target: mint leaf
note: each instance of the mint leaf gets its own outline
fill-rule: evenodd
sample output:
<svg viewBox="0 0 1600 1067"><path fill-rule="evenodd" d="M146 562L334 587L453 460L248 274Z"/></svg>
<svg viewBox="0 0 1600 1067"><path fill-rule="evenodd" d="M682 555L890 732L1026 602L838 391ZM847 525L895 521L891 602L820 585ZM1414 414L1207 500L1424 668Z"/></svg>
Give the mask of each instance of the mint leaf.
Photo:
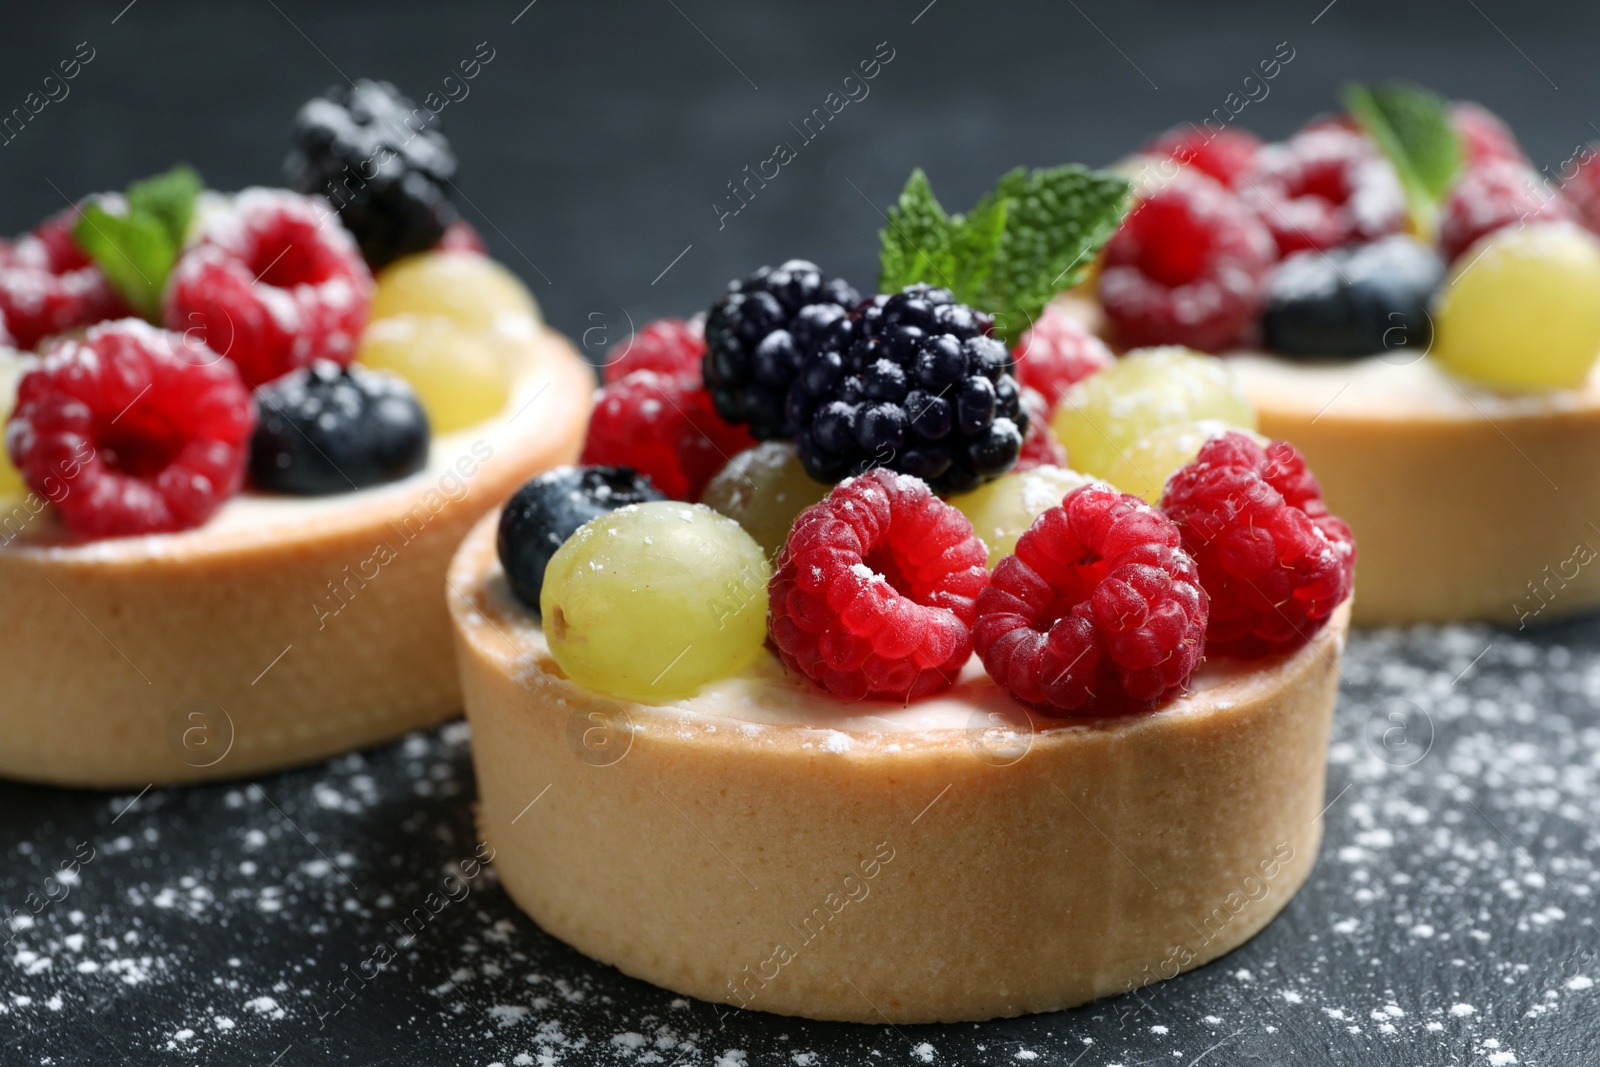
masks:
<svg viewBox="0 0 1600 1067"><path fill-rule="evenodd" d="M1131 183L1122 177L1073 164L1024 174L1020 169L1003 178L996 191L1008 201L1005 228L995 266L984 289L973 297L979 306L997 315L997 329L1009 344L1015 342L1056 294L1077 285L1099 251L1118 226L1126 212Z"/></svg>
<svg viewBox="0 0 1600 1067"><path fill-rule="evenodd" d="M954 225L934 196L926 176L920 169L914 169L895 206L889 210L887 226L879 233L881 245L879 291L894 293L919 280L947 287L952 284L950 276L954 269Z"/></svg>
<svg viewBox="0 0 1600 1067"><path fill-rule="evenodd" d="M90 200L82 206L72 234L76 243L96 264L131 307L149 321L158 321L165 285L182 248L202 186L200 178L192 169L181 165L168 172L133 184L125 193L126 211L114 214L101 203Z"/></svg>
<svg viewBox="0 0 1600 1067"><path fill-rule="evenodd" d="M1374 86L1356 85L1347 86L1342 97L1349 113L1393 164L1406 191L1414 220L1427 231L1431 230L1437 206L1459 171L1462 152L1447 101L1426 89L1405 83L1388 83Z"/></svg>
<svg viewBox="0 0 1600 1067"><path fill-rule="evenodd" d="M1132 184L1119 176L1071 165L1042 170L1016 169L1003 176L967 215L948 215L938 203L922 170L914 170L882 234L879 292L896 292L918 281L946 287L961 301L994 316L996 334L1011 344L1027 329L1054 295L1076 284L1123 216Z"/></svg>

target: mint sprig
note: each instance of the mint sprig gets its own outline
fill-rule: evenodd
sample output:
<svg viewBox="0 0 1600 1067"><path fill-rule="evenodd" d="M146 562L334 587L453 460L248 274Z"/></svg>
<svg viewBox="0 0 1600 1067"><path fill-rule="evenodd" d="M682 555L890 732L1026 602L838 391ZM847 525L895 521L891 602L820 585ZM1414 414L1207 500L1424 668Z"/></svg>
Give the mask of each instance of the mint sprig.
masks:
<svg viewBox="0 0 1600 1067"><path fill-rule="evenodd" d="M994 316L996 333L1008 343L1015 343L1054 295L1077 284L1099 250L1115 230L1126 211L1131 184L1123 177L1074 165L1029 171L1021 167L1003 176L969 213L950 215L940 206L923 171L914 169L881 234L879 291L893 293L917 281L949 288L958 300Z"/></svg>
<svg viewBox="0 0 1600 1067"><path fill-rule="evenodd" d="M1395 82L1376 85L1351 84L1342 92L1345 108L1394 166L1405 190L1413 219L1425 233L1432 230L1440 203L1461 168L1462 150L1447 101L1428 90L1408 83Z"/></svg>
<svg viewBox="0 0 1600 1067"><path fill-rule="evenodd" d="M100 268L112 285L135 311L153 322L159 318L162 294L183 245L203 185L198 174L185 164L133 184L125 191L125 208L114 213L101 202L89 201L82 206L72 234L76 243Z"/></svg>

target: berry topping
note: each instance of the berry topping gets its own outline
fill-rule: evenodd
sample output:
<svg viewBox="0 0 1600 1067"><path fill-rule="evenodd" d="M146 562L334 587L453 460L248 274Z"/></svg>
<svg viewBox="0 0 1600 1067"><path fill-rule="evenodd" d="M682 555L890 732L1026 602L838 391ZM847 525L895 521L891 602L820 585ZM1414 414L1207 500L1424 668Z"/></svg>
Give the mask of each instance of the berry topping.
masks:
<svg viewBox="0 0 1600 1067"><path fill-rule="evenodd" d="M363 367L394 372L409 383L427 414L433 434L444 435L484 421L504 410L511 393L511 374L503 353L488 332L470 329L440 315L401 314L371 322L363 333L356 361Z"/></svg>
<svg viewBox="0 0 1600 1067"><path fill-rule="evenodd" d="M669 499L697 501L708 481L734 456L756 443L744 427L730 425L719 416L707 391L691 377L638 370L611 382L598 392L580 461L587 465L626 466L646 475Z"/></svg>
<svg viewBox="0 0 1600 1067"><path fill-rule="evenodd" d="M1546 186L1538 174L1524 164L1507 161L1490 161L1467 172L1453 186L1443 204L1439 227L1440 250L1447 262L1453 262L1483 236L1513 224L1521 225L1533 222L1580 222L1579 213L1562 195Z"/></svg>
<svg viewBox="0 0 1600 1067"><path fill-rule="evenodd" d="M949 498L948 502L959 510L972 522L975 533L988 548L988 564L991 569L1003 558L1013 552L1018 539L1044 511L1056 506L1071 492L1095 480L1088 476L1060 466L1041 466L1024 471L1016 469L970 492Z"/></svg>
<svg viewBox="0 0 1600 1067"><path fill-rule="evenodd" d="M1322 251L1310 250L1291 254L1276 266L1269 278L1262 320L1263 343L1267 349L1281 354L1316 357L1358 356L1403 347L1426 351L1433 334L1428 308L1445 275L1444 264L1432 249L1405 235L1394 235L1366 245Z"/></svg>
<svg viewBox="0 0 1600 1067"><path fill-rule="evenodd" d="M293 147L284 164L288 185L300 193L324 195L338 210L344 225L354 234L368 263L376 269L404 255L429 249L439 243L456 215L445 190L455 171L455 158L442 132L416 117L422 110L390 84L362 79L350 86L336 86L302 106L294 122Z"/></svg>
<svg viewBox="0 0 1600 1067"><path fill-rule="evenodd" d="M1478 103L1462 100L1451 105L1450 112L1453 125L1459 140L1462 159L1469 169L1490 161L1501 160L1527 164L1527 157L1512 132L1502 119Z"/></svg>
<svg viewBox="0 0 1600 1067"><path fill-rule="evenodd" d="M564 542L548 563L540 597L544 631L553 658L570 679L585 689L643 702L664 702L694 694L703 684L735 673L764 653L769 566L762 550L735 522L703 506L669 501L634 504L594 518Z"/></svg>
<svg viewBox="0 0 1600 1067"><path fill-rule="evenodd" d="M479 254L487 254L486 246L477 230L463 218L458 217L449 223L435 249L441 251L469 252Z"/></svg>
<svg viewBox="0 0 1600 1067"><path fill-rule="evenodd" d="M1015 554L1002 558L979 599L973 642L989 676L1019 699L1049 714L1113 714L1144 707L1186 684L1202 657L1209 605L1193 560L1180 546L1179 528L1144 501L1097 484L1073 490L1060 505L1046 509L1017 541Z"/></svg>
<svg viewBox="0 0 1600 1067"><path fill-rule="evenodd" d="M708 483L701 497L701 502L734 519L757 541L772 559L781 548L799 513L824 498L832 487L816 481L806 474L793 445L786 442L766 442L738 454Z"/></svg>
<svg viewBox="0 0 1600 1067"><path fill-rule="evenodd" d="M1580 227L1564 224L1538 224L1504 229L1491 234L1460 259L1434 313L1436 336L1431 354L1453 373L1499 388L1514 390L1560 389L1578 385L1588 376L1600 351L1600 240Z"/></svg>
<svg viewBox="0 0 1600 1067"><path fill-rule="evenodd" d="M922 697L951 685L971 654L971 627L978 595L985 583L987 551L962 513L934 496L924 481L875 469L839 484L825 500L801 512L783 549L769 587L769 631L783 661L841 699L852 700L869 696L906 700Z"/></svg>
<svg viewBox="0 0 1600 1067"><path fill-rule="evenodd" d="M1270 234L1239 199L1211 179L1185 170L1171 183L1142 201L1107 244L1099 284L1100 300L1120 339L1129 346L1181 344L1207 351L1221 351L1245 341L1259 306L1263 279L1276 254Z"/></svg>
<svg viewBox="0 0 1600 1067"><path fill-rule="evenodd" d="M529 321L539 319L538 307L522 282L504 266L484 256L467 252L442 250L411 256L379 272L371 304L371 319L377 320L400 314L440 315L470 329L503 331L514 335L527 329Z"/></svg>
<svg viewBox="0 0 1600 1067"><path fill-rule="evenodd" d="M1013 349L1016 376L1021 385L1037 390L1043 397L1049 407L1053 407L1073 384L1113 363L1114 357L1105 343L1076 317L1054 305L1049 305Z"/></svg>
<svg viewBox="0 0 1600 1067"><path fill-rule="evenodd" d="M1067 455L1064 447L1056 437L1049 420L1050 409L1043 396L1033 389L1025 387L1021 390L1023 406L1028 416L1028 425L1016 463L1012 468L1012 472L1025 471L1045 466L1066 467Z"/></svg>
<svg viewBox="0 0 1600 1067"><path fill-rule="evenodd" d="M555 552L584 524L601 515L629 505L665 499L648 479L626 467L556 467L524 484L506 503L498 523L497 551L512 593L537 615L546 570Z"/></svg>
<svg viewBox="0 0 1600 1067"><path fill-rule="evenodd" d="M1563 168L1561 192L1578 210L1586 227L1592 232L1600 235L1600 140L1580 149L1573 161Z"/></svg>
<svg viewBox="0 0 1600 1067"><path fill-rule="evenodd" d="M74 207L45 220L33 232L0 249L0 340L22 349L34 349L46 337L130 313L125 303L103 274L72 241L71 230L76 211Z"/></svg>
<svg viewBox="0 0 1600 1067"><path fill-rule="evenodd" d="M688 320L669 318L652 321L629 337L611 346L602 367L604 382L610 383L636 370L648 370L665 374L699 376L706 345L704 338L704 320L697 316Z"/></svg>
<svg viewBox="0 0 1600 1067"><path fill-rule="evenodd" d="M319 359L347 364L353 357L368 311L373 282L348 233L328 220L312 199L276 190L252 189L239 193L230 205L209 219L198 241L181 256L173 272L163 314L168 327L200 340L237 364L246 383L253 387Z"/></svg>
<svg viewBox="0 0 1600 1067"><path fill-rule="evenodd" d="M1168 483L1161 506L1182 532L1184 546L1198 564L1201 585L1211 599L1210 621L1205 632L1209 652L1250 656L1290 650L1304 644L1324 626L1335 609L1351 594L1356 549L1348 527L1325 509L1318 484L1295 449L1281 440L1264 448L1245 434L1230 433L1212 438L1201 449L1195 461L1179 470Z"/></svg>
<svg viewBox="0 0 1600 1067"><path fill-rule="evenodd" d="M941 493L966 491L1010 468L1016 462L1028 423L1018 384L1011 374L1011 355L1000 341L988 335L989 319L954 300L948 291L918 284L893 295L881 295L827 334L817 352L808 358L788 397L788 409L793 425L799 428L799 453L810 475L827 483L875 467L885 467L921 478Z"/></svg>
<svg viewBox="0 0 1600 1067"><path fill-rule="evenodd" d="M1285 143L1263 147L1254 170L1241 176L1235 186L1271 231L1282 255L1309 248L1326 249L1400 232L1408 217L1404 192L1392 164L1362 135L1342 129L1325 127L1299 133Z"/></svg>
<svg viewBox="0 0 1600 1067"><path fill-rule="evenodd" d="M1151 142L1144 150L1148 154L1176 160L1225 184L1231 184L1235 178L1253 167L1262 143L1254 134L1232 127L1214 131L1191 125L1174 128Z"/></svg>
<svg viewBox="0 0 1600 1067"><path fill-rule="evenodd" d="M728 292L713 305L703 331L709 350L704 359L704 380L722 417L731 423L745 423L759 440L791 437L795 429L785 415L785 399L805 360L831 330L861 298L843 279L825 277L814 263L790 259L775 270L764 267L748 278L730 283Z"/></svg>
<svg viewBox="0 0 1600 1067"><path fill-rule="evenodd" d="M88 539L178 531L201 525L242 484L245 448L256 416L236 367L188 338L158 330L134 319L91 327L81 339L64 339L22 378L7 429L7 449L29 488L56 505L69 529L78 537Z"/></svg>
<svg viewBox="0 0 1600 1067"><path fill-rule="evenodd" d="M401 479L423 468L428 458L429 426L421 406L406 381L393 374L321 361L260 386L254 393L259 419L251 445L250 476L256 485L267 490L299 495L321 495L344 492Z"/></svg>
<svg viewBox="0 0 1600 1067"><path fill-rule="evenodd" d="M1224 361L1171 347L1129 353L1112 367L1081 382L1057 406L1052 423L1057 436L1065 446L1075 470L1098 477L1107 476L1121 458L1122 453L1151 432L1165 425L1213 419L1247 430L1255 427L1255 414Z"/></svg>

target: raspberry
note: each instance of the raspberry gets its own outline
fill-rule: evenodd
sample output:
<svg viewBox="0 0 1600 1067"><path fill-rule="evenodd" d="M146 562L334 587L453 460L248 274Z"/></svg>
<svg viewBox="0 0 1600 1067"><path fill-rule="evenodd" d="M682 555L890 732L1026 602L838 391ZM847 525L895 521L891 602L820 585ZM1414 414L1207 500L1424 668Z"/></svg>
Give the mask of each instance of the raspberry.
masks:
<svg viewBox="0 0 1600 1067"><path fill-rule="evenodd" d="M1022 390L1022 404L1029 417L1028 428L1024 435L1018 458L1012 469L1013 473L1027 471L1043 466L1066 467L1068 462L1066 450L1050 427L1049 407L1042 394L1025 386Z"/></svg>
<svg viewBox="0 0 1600 1067"><path fill-rule="evenodd" d="M1021 700L1048 714L1111 714L1148 706L1186 683L1202 659L1209 603L1193 559L1181 548L1178 528L1144 501L1101 484L1091 484L1072 491L1059 506L1044 511L1018 540L1015 553L1001 560L979 599L973 644L991 677Z"/></svg>
<svg viewBox="0 0 1600 1067"><path fill-rule="evenodd" d="M1051 409L1072 385L1093 373L1111 365L1115 360L1109 348L1075 317L1052 305L1046 308L1013 349L1017 378L1021 385L1037 390Z"/></svg>
<svg viewBox="0 0 1600 1067"><path fill-rule="evenodd" d="M1503 120L1482 105L1469 101L1452 103L1451 112L1454 127L1460 140L1463 162L1469 170L1489 161L1501 160L1527 164L1527 157L1517 140Z"/></svg>
<svg viewBox="0 0 1600 1067"><path fill-rule="evenodd" d="M446 228L435 249L441 251L460 251L486 254L486 246L477 230L463 218L457 217Z"/></svg>
<svg viewBox="0 0 1600 1067"><path fill-rule="evenodd" d="M598 394L580 461L583 465L628 467L646 476L670 499L697 501L707 482L736 454L756 444L746 428L730 425L717 414L709 394L692 377L638 370L606 385Z"/></svg>
<svg viewBox="0 0 1600 1067"><path fill-rule="evenodd" d="M1130 347L1176 343L1207 351L1222 351L1245 341L1261 301L1264 278L1276 255L1270 234L1239 199L1212 180L1186 171L1164 188L1142 201L1107 244L1099 285L1100 300L1121 341Z"/></svg>
<svg viewBox="0 0 1600 1067"><path fill-rule="evenodd" d="M1212 598L1206 645L1211 652L1251 656L1290 650L1310 641L1351 591L1356 549L1348 526L1326 510L1318 484L1296 449L1284 442L1274 442L1265 449L1243 434L1229 433L1212 438L1201 449L1195 461L1171 476L1161 506L1182 532L1184 547L1198 563L1201 585Z"/></svg>
<svg viewBox="0 0 1600 1067"><path fill-rule="evenodd" d="M708 350L704 360L704 380L722 417L732 423L747 423L757 438L767 440L792 437L797 428L786 414L785 399L805 360L860 299L855 289L842 279L826 277L814 263L791 259L774 270L765 266L748 278L731 282L726 293L712 307L704 328Z"/></svg>
<svg viewBox="0 0 1600 1067"><path fill-rule="evenodd" d="M254 408L236 367L188 338L162 331L132 319L92 327L82 339L64 340L22 379L7 431L8 451L30 488L56 505L71 532L85 539L177 531L201 525L242 484L246 446L254 425Z"/></svg>
<svg viewBox="0 0 1600 1067"><path fill-rule="evenodd" d="M787 397L789 422L799 430L799 455L813 479L830 483L872 467L883 466L927 480L939 493L965 492L1009 469L1017 459L1028 422L1007 348L989 335L990 319L955 301L949 291L918 284L893 295L880 295L834 327L804 364Z"/></svg>
<svg viewBox="0 0 1600 1067"><path fill-rule="evenodd" d="M1452 187L1442 207L1439 229L1440 251L1447 261L1454 261L1483 236L1509 225L1531 222L1580 222L1579 213L1565 197L1546 186L1538 174L1525 164L1499 160L1487 162L1465 173Z"/></svg>
<svg viewBox="0 0 1600 1067"><path fill-rule="evenodd" d="M30 351L49 336L131 314L125 303L98 268L77 246L70 236L77 208L70 208L44 221L32 232L5 248L0 258L0 340L7 333L13 346Z"/></svg>
<svg viewBox="0 0 1600 1067"><path fill-rule="evenodd" d="M698 376L702 358L706 352L703 317L697 316L688 320L671 318L656 320L647 324L630 338L611 345L602 368L603 380L609 384L636 370L648 370L666 374L684 374Z"/></svg>
<svg viewBox="0 0 1600 1067"><path fill-rule="evenodd" d="M1192 125L1186 127L1176 127L1154 140L1144 149L1146 153L1172 159L1192 167L1225 184L1231 183L1235 177L1251 168L1263 143L1255 135L1243 130L1226 128L1211 133Z"/></svg>
<svg viewBox="0 0 1600 1067"><path fill-rule="evenodd" d="M1281 255L1308 248L1324 249L1370 240L1401 231L1408 217L1404 193L1393 167L1363 135L1330 125L1297 133L1290 141L1262 148L1254 169L1239 176L1234 186L1271 231Z"/></svg>
<svg viewBox="0 0 1600 1067"><path fill-rule="evenodd" d="M1583 224L1593 233L1600 235L1600 142L1596 142L1579 150L1571 164L1572 174L1563 178L1561 186L1562 193L1578 210L1582 217Z"/></svg>
<svg viewBox="0 0 1600 1067"><path fill-rule="evenodd" d="M768 631L784 663L844 700L874 697L912 700L952 685L971 654L971 627L978 597L987 580L987 551L962 513L938 499L922 480L878 469L840 483L826 499L800 513L779 556L769 587Z"/></svg>
<svg viewBox="0 0 1600 1067"><path fill-rule="evenodd" d="M209 220L198 241L180 257L171 279L164 309L165 325L200 340L238 365L246 383L253 387L317 360L350 363L368 314L373 282L352 238L314 199L276 190L252 189L239 193L230 207Z"/></svg>

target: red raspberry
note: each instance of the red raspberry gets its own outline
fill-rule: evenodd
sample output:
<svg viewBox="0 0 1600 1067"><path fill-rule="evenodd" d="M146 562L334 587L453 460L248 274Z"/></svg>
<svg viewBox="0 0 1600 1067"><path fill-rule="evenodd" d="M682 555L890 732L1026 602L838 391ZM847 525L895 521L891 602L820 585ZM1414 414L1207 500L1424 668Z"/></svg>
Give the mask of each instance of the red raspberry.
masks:
<svg viewBox="0 0 1600 1067"><path fill-rule="evenodd" d="M685 374L699 378L702 357L707 350L703 335L704 320L701 315L688 320L669 318L650 322L628 339L617 342L609 348L602 369L604 379L608 384L636 370L649 370L667 374Z"/></svg>
<svg viewBox="0 0 1600 1067"><path fill-rule="evenodd" d="M798 515L769 584L769 633L786 665L812 679L840 699L853 700L869 696L907 700L923 697L951 685L971 656L971 629L978 595L987 581L987 551L962 513L938 499L922 480L878 468L838 484L826 499Z"/></svg>
<svg viewBox="0 0 1600 1067"><path fill-rule="evenodd" d="M8 334L10 343L21 349L33 349L47 337L109 319L131 314L122 298L71 237L77 208L70 208L44 221L32 232L6 247L0 259L0 334Z"/></svg>
<svg viewBox="0 0 1600 1067"><path fill-rule="evenodd" d="M979 599L973 642L990 676L1019 699L1047 713L1113 713L1151 704L1174 689L1184 686L1202 659L1208 604L1194 561L1181 549L1178 527L1139 498L1094 483L1071 492L1060 506L1044 511L1018 541L1015 553L1001 560Z"/></svg>
<svg viewBox="0 0 1600 1067"><path fill-rule="evenodd" d="M1600 236L1600 142L1596 142L1579 150L1571 162L1563 167L1562 193L1578 210L1586 228ZM1570 176L1565 173L1571 168Z"/></svg>
<svg viewBox="0 0 1600 1067"><path fill-rule="evenodd" d="M1099 285L1100 300L1121 341L1129 346L1180 344L1207 351L1223 351L1244 341L1260 306L1265 276L1275 257L1271 235L1239 199L1211 179L1184 171L1177 179L1141 202L1107 244Z"/></svg>
<svg viewBox="0 0 1600 1067"><path fill-rule="evenodd" d="M1029 424L1016 462L1012 468L1012 472L1021 472L1044 466L1067 467L1067 452L1050 428L1049 421L1050 408L1042 395L1032 388L1022 387L1022 402L1029 416Z"/></svg>
<svg viewBox="0 0 1600 1067"><path fill-rule="evenodd" d="M458 216L446 228L435 249L442 251L462 251L486 255L486 246L477 230L466 220Z"/></svg>
<svg viewBox="0 0 1600 1067"><path fill-rule="evenodd" d="M1449 261L1454 261L1483 236L1507 226L1529 222L1581 222L1579 213L1564 196L1545 185L1539 175L1526 165L1502 160L1487 162L1467 172L1458 179L1447 196L1442 208L1439 229L1440 252Z"/></svg>
<svg viewBox="0 0 1600 1067"><path fill-rule="evenodd" d="M1463 101L1451 105L1452 121L1460 141L1463 161L1468 169L1474 168L1480 164L1498 160L1527 164L1528 160L1522 148L1505 122L1488 109L1475 102Z"/></svg>
<svg viewBox="0 0 1600 1067"><path fill-rule="evenodd" d="M255 407L236 367L191 339L127 319L92 327L83 338L61 341L22 379L6 435L10 456L30 488L56 505L73 534L88 539L176 531L200 526L243 481L246 449L255 424Z"/></svg>
<svg viewBox="0 0 1600 1067"><path fill-rule="evenodd" d="M1408 216L1403 189L1393 168L1364 136L1330 124L1298 133L1286 143L1270 145L1260 150L1254 170L1241 174L1234 186L1272 232L1281 256L1307 248L1326 249L1400 232Z"/></svg>
<svg viewBox="0 0 1600 1067"><path fill-rule="evenodd" d="M1264 449L1244 434L1227 433L1208 440L1194 462L1180 469L1167 483L1161 506L1182 531L1184 547L1198 562L1201 584L1212 599L1207 644L1211 652L1252 656L1290 650L1304 644L1324 626L1336 607L1351 594L1356 549L1348 525L1326 511L1317 483L1294 448L1281 440Z"/></svg>
<svg viewBox="0 0 1600 1067"><path fill-rule="evenodd" d="M1052 408L1073 384L1095 372L1112 365L1114 358L1109 348L1075 317L1052 304L1046 308L1013 349L1017 376L1021 384L1037 390Z"/></svg>
<svg viewBox="0 0 1600 1067"><path fill-rule="evenodd" d="M1252 167L1262 143L1255 135L1240 129L1226 128L1213 132L1191 125L1176 127L1149 143L1143 151L1150 154L1172 159L1194 168L1225 184L1231 183L1236 176Z"/></svg>
<svg viewBox="0 0 1600 1067"><path fill-rule="evenodd" d="M164 313L165 325L199 340L237 364L251 388L320 359L347 365L352 359L369 310L373 280L355 243L323 201L279 190L249 189L238 194L231 205L208 222L198 242L181 256L171 278Z"/></svg>
<svg viewBox="0 0 1600 1067"><path fill-rule="evenodd" d="M609 383L598 394L580 461L583 465L626 466L645 475L670 499L697 501L707 482L735 455L757 444L745 427L730 425L717 415L709 394L695 378L640 370Z"/></svg>

